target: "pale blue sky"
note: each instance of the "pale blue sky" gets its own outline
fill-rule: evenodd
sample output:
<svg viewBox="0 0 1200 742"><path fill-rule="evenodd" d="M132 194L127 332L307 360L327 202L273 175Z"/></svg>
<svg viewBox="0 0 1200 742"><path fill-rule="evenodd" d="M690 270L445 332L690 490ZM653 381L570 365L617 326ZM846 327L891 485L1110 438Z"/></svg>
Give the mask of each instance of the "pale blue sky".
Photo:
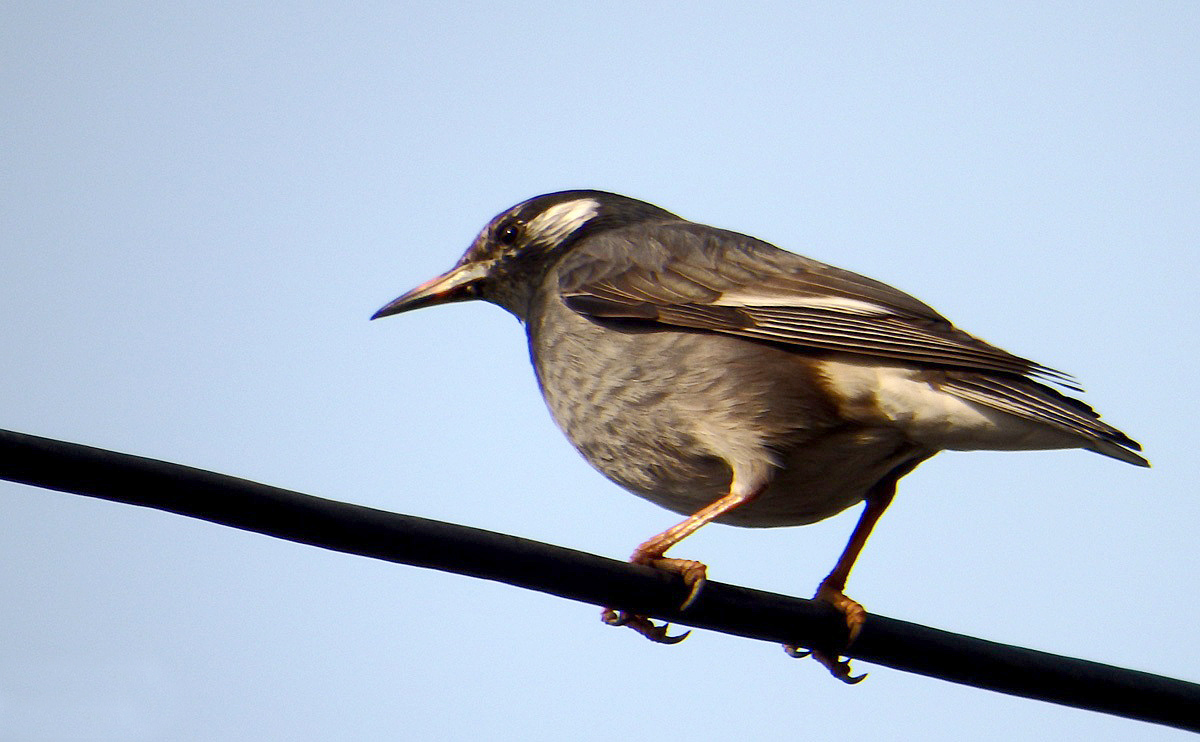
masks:
<svg viewBox="0 0 1200 742"><path fill-rule="evenodd" d="M677 518L621 491L588 468L554 428L537 393L518 324L496 307L460 304L369 324L376 307L451 264L492 214L537 193L574 187L613 190L878 278L915 294L985 340L1078 375L1093 406L1144 444L1155 468L1145 471L1084 452L942 454L908 477L860 562L847 591L876 612L969 634L1200 681L1195 617L1200 601L1195 452L1197 333L1194 278L1200 268L1200 61L1195 3L817 4L514 4L295 6L13 3L0 7L0 153L1 427L181 462L315 494L529 537L620 558ZM625 739L1182 739L1184 733L956 686L859 663L872 677L852 689L770 645L701 632L671 648L599 624L598 609L472 579L330 553L161 513L0 482L0 740ZM812 527L764 531L710 527L677 551L707 562L716 580L807 596L832 564L854 522L852 512Z"/></svg>

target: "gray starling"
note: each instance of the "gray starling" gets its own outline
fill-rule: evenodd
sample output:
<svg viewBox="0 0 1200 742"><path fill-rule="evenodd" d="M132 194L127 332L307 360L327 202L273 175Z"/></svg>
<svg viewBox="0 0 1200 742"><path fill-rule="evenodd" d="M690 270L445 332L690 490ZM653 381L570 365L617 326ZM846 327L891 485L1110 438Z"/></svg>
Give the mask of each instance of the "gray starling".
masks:
<svg viewBox="0 0 1200 742"><path fill-rule="evenodd" d="M892 500L897 480L940 450L1028 450L1082 448L1145 467L1138 443L1102 421L1090 407L1042 382L1078 390L1067 375L994 347L956 328L928 305L886 284L791 253L746 235L687 221L653 205L611 193L581 190L539 195L500 214L486 226L454 268L386 304L375 318L442 303L480 299L500 305L524 322L538 382L555 421L588 462L619 486L688 518L637 547L631 561L679 573L692 588L689 605L704 582L704 564L664 556L669 548L710 521L755 528L812 524L865 500L865 507L843 553L815 594L845 614L852 642L866 617L863 607L843 594L846 579L874 524ZM632 627L657 642L679 641L645 617L606 608L605 622ZM852 682L848 663L824 653L813 653L839 678Z"/></svg>

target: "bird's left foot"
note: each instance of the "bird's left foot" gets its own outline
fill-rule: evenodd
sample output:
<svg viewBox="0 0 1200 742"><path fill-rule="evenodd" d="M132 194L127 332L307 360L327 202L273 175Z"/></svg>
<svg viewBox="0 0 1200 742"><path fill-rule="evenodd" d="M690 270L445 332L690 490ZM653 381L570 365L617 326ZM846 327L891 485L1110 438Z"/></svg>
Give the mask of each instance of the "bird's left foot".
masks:
<svg viewBox="0 0 1200 742"><path fill-rule="evenodd" d="M866 612L862 605L846 596L841 589L823 582L813 599L830 604L845 616L848 632L848 636L844 648L848 648L859 635L866 617ZM852 676L849 661L843 660L839 654L817 649L809 651L794 645L784 645L784 649L790 656L798 658L810 656L828 669L834 677L848 684L860 683L867 675Z"/></svg>
<svg viewBox="0 0 1200 742"><path fill-rule="evenodd" d="M706 578L706 566L699 561L652 556L638 551L633 556L630 562L650 566L680 575L689 589L688 596L681 605L681 610L685 610L694 603L702 589ZM690 630L678 635L670 635L668 623L656 624L646 616L605 608L602 612L602 622L612 626L626 626L636 631L648 639L657 643L670 644L677 644L689 635Z"/></svg>

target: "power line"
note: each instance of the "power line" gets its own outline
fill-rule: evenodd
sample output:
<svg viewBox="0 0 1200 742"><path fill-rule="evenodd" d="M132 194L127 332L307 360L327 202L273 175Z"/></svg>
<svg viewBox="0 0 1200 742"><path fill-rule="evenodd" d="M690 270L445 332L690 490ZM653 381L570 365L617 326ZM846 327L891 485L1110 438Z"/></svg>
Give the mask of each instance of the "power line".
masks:
<svg viewBox="0 0 1200 742"><path fill-rule="evenodd" d="M680 580L663 572L531 540L320 498L195 468L0 429L0 478L40 487L158 509L331 550L494 580L583 602L613 607L686 625L772 642L830 649L842 646L846 628L842 615L823 603L708 581L698 599L684 613L678 609L687 591ZM983 640L870 613L859 637L844 655L897 669L999 692L1200 732L1200 684Z"/></svg>

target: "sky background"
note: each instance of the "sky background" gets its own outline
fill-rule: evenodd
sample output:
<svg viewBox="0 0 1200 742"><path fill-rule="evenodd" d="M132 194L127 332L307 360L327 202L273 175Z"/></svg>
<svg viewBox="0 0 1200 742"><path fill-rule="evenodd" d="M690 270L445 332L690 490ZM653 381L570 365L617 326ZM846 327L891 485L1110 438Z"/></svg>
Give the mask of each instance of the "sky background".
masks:
<svg viewBox="0 0 1200 742"><path fill-rule="evenodd" d="M1191 3L782 3L516 3L291 5L8 2L0 6L0 427L202 467L299 491L527 537L619 558L678 518L621 491L589 468L554 427L537 392L519 324L497 307L466 303L368 323L375 308L451 265L492 215L536 193L573 188L612 190L869 275L917 295L975 335L1077 376L1104 417L1142 442L1155 468L1143 470L1085 452L941 454L906 478L851 578L848 593L879 613L985 638L1200 681L1200 550L1195 445L1200 193L1198 5ZM845 740L1184 739L1185 733L949 684L858 662L868 681L850 688L772 645L702 632L671 648L601 625L598 608L469 578L328 552L155 511L0 482L0 740L659 739ZM807 597L833 564L857 516L853 511L810 527L763 531L709 526L672 553L706 561L715 580Z"/></svg>

